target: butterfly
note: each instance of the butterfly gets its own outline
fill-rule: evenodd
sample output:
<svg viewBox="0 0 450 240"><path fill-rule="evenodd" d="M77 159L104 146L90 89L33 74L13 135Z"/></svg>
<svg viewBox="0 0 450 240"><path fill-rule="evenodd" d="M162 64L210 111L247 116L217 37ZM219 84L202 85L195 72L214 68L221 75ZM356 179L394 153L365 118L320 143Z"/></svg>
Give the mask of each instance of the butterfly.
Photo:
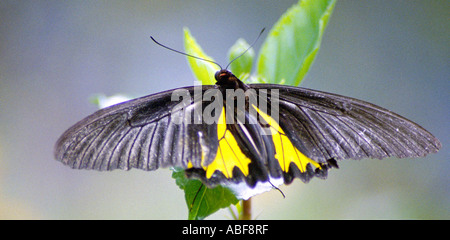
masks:
<svg viewBox="0 0 450 240"><path fill-rule="evenodd" d="M363 101L330 93L297 87L273 84L245 84L227 69L232 62L247 52L263 32L264 28L251 46L223 68L218 63L181 52L161 44L151 37L156 44L175 52L215 64L221 69L215 75L216 84L186 87L166 91L139 98L102 109L80 121L66 131L57 141L54 154L56 159L76 169L93 169L101 171L119 169L128 170L134 168L150 171L163 167L183 168L187 177L199 179L207 186L212 187L221 184L245 183L252 188L259 182L263 183L281 179L287 185L297 178L307 183L313 177L326 178L329 168L338 168L338 160L349 159L400 157L421 157L438 151L441 147L440 141L420 126L390 111Z"/></svg>
<svg viewBox="0 0 450 240"><path fill-rule="evenodd" d="M128 170L134 168L150 171L167 167L183 168L187 177L199 179L207 186L212 187L221 184L245 182L250 188L258 183L281 178L287 185L297 178L307 183L313 177L326 178L329 168L338 168L338 161L345 159L381 158L394 157L403 158L420 157L437 152L441 147L439 140L419 125L390 111L367 102L344 96L298 87L273 84L245 84L228 70L222 69L215 74L216 84L178 88L131 100L102 109L83 119L67 130L57 141L54 153L56 159L75 169L93 169L103 171L118 169Z"/></svg>

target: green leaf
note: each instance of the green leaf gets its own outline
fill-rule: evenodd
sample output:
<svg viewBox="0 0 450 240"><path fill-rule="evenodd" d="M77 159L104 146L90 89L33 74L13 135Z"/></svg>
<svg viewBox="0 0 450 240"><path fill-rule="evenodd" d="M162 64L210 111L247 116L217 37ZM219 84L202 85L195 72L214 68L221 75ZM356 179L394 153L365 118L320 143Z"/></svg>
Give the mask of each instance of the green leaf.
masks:
<svg viewBox="0 0 450 240"><path fill-rule="evenodd" d="M220 70L217 65L207 61L201 60L191 57L186 56L191 69L193 72L195 77L204 85L214 85L216 81L214 77L216 71ZM184 42L185 52L190 55L209 60L214 61L212 58L205 54L201 47L198 44L195 39L191 34L188 28L184 27Z"/></svg>
<svg viewBox="0 0 450 240"><path fill-rule="evenodd" d="M285 13L281 17L271 30L262 47L257 60L257 77L268 83L281 83L295 86L299 84L306 74L314 60L320 46L321 40L329 18L333 10L336 0L304 0L298 2Z"/></svg>
<svg viewBox="0 0 450 240"><path fill-rule="evenodd" d="M218 186L212 189L207 187L198 180L187 179L183 170L179 169L174 169L172 176L176 180L176 184L185 192L185 197L186 203L189 211L188 220L198 220L203 219L208 216L212 214L222 208L226 208L232 204L234 205L238 203L238 199L234 195L228 188L222 186Z"/></svg>
<svg viewBox="0 0 450 240"><path fill-rule="evenodd" d="M249 76L252 69L253 60L255 55L254 51L251 47L249 50L250 45L243 39L241 38L236 41L236 42L230 49L228 53L228 58L230 62L233 61L228 69L236 76L243 81ZM244 55L240 56L245 50L249 49Z"/></svg>

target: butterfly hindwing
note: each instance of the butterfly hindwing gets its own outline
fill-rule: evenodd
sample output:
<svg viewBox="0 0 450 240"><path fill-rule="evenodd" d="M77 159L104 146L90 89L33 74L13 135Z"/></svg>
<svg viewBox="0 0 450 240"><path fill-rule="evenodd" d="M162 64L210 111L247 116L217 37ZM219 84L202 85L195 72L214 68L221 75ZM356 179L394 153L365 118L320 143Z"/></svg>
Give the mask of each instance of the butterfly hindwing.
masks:
<svg viewBox="0 0 450 240"><path fill-rule="evenodd" d="M238 182L245 181L248 185L253 186L259 181L267 181L268 175L266 168L267 163L266 142L264 142L264 135L261 135L260 129L255 125L244 123L248 121L240 123L236 122L227 125L225 108L222 108L217 124L214 125L217 131L218 147L213 158L208 161L202 161L202 168L188 168L186 171L189 177L195 177L199 178L208 185L213 185L228 182ZM246 112L246 120L249 116Z"/></svg>

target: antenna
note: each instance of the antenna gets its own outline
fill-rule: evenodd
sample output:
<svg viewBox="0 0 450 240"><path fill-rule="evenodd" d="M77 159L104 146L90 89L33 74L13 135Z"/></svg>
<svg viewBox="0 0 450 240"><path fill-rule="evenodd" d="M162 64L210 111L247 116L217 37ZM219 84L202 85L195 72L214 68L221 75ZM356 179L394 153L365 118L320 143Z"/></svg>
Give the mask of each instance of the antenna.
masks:
<svg viewBox="0 0 450 240"><path fill-rule="evenodd" d="M221 66L221 65L214 61L208 59L202 58L185 53L174 49L164 45L155 40L151 35L150 37L154 42L160 46L177 53L194 58L212 63L217 65L220 69L224 69ZM230 64L243 55L251 48L253 47L253 46L257 41L265 30L265 28L263 28L256 39L254 41L246 50L229 62L225 69L227 69L230 65Z"/></svg>
<svg viewBox="0 0 450 240"><path fill-rule="evenodd" d="M240 57L246 53L249 49L253 47L253 46L258 40L262 34L265 30L265 28L263 28L256 39L254 41L246 50L239 55L229 62L225 69L229 69L228 68L231 64L233 62Z"/></svg>
<svg viewBox="0 0 450 240"><path fill-rule="evenodd" d="M201 60L216 64L221 69L223 69L219 63L218 65L218 63L211 60L202 58L185 53L174 49L166 46L158 42L151 36L149 37L157 44L167 49L178 53L183 55L195 58Z"/></svg>

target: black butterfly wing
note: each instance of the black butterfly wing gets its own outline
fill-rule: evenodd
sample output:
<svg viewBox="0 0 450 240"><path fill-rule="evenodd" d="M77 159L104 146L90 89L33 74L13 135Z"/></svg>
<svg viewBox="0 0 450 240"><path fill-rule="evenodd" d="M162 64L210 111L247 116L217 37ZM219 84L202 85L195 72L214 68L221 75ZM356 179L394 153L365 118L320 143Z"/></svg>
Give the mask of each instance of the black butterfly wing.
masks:
<svg viewBox="0 0 450 240"><path fill-rule="evenodd" d="M279 117L280 125L297 148L308 157L324 164L331 159L354 159L396 157L402 158L411 157L421 157L438 151L442 144L434 136L417 124L399 115L377 106L360 100L329 93L296 87L264 84L255 84L250 87L257 89L279 89Z"/></svg>
<svg viewBox="0 0 450 240"><path fill-rule="evenodd" d="M57 141L54 154L56 159L73 168L82 169L108 170L136 168L146 170L154 170L159 167L176 166L185 168L190 160L195 166L200 164L204 142L208 142L208 149L212 150L217 149L217 136L213 125L201 124L191 124L187 126L188 121L178 121L182 124L178 124L174 121L189 117L192 123L197 116L193 111L195 106L201 104L201 99L190 98L182 107L190 106L186 112L176 108L180 104L182 99L173 101L172 94L175 90L170 90L121 103L98 111L82 120L66 131ZM178 89L194 97L194 87ZM202 92L215 86L201 86Z"/></svg>

